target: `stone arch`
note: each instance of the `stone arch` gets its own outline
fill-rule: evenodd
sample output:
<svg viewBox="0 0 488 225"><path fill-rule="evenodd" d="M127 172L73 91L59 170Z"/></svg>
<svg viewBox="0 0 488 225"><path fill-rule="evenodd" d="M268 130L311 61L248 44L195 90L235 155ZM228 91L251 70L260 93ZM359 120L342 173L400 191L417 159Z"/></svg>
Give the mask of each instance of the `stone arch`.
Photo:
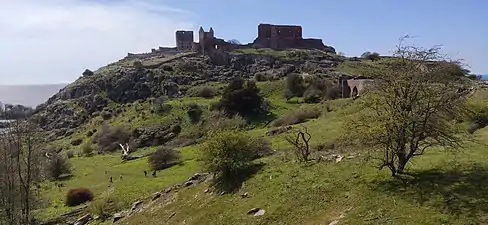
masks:
<svg viewBox="0 0 488 225"><path fill-rule="evenodd" d="M354 86L351 93L351 97L355 97L359 95L358 88L355 86Z"/></svg>

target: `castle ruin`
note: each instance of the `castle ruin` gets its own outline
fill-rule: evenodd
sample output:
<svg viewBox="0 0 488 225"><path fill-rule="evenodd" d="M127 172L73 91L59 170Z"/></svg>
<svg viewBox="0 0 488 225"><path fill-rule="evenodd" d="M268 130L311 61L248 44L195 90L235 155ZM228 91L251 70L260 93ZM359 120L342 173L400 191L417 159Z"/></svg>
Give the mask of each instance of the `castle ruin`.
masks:
<svg viewBox="0 0 488 225"><path fill-rule="evenodd" d="M224 39L216 38L214 30L211 26L209 31L205 31L201 26L198 33L199 37L197 42L193 43L193 31L184 31L182 30L176 31L176 41L178 50L185 51L191 50L203 53L210 53L218 49L219 50L229 51L241 47L265 48L269 48L277 50L292 48L303 49L317 49L331 52L335 52L334 48L323 44L322 39L308 38L303 38L302 27L295 25L284 25L262 24L258 24L258 35L254 42L246 45L239 45L226 42ZM190 49L190 41L192 46Z"/></svg>
<svg viewBox="0 0 488 225"><path fill-rule="evenodd" d="M164 57L164 54L176 54L180 52L193 51L204 54L211 54L216 51L231 51L240 48L270 48L276 50L280 50L293 48L298 49L316 49L325 51L335 53L335 48L323 44L322 39L308 38L303 38L302 30L302 26L292 25L259 24L257 38L251 43L245 45L227 42L223 39L215 37L214 29L211 26L207 32L201 26L198 32L198 42L194 42L194 32L189 30L176 30L175 35L176 47L167 48L163 47L159 47L159 49L152 49L150 53L142 53L138 54L128 53L126 58L133 59L141 59L151 57Z"/></svg>
<svg viewBox="0 0 488 225"><path fill-rule="evenodd" d="M176 31L176 46L179 51L187 51L192 50L194 41L194 36L193 31L188 31L178 30L180 31Z"/></svg>
<svg viewBox="0 0 488 225"><path fill-rule="evenodd" d="M362 76L341 76L343 77L339 77L339 85L341 89L342 94L341 98L352 98L357 97L363 93L372 83L374 80L370 78Z"/></svg>
<svg viewBox="0 0 488 225"><path fill-rule="evenodd" d="M263 24L258 24L258 37L254 41L252 45L256 48L286 49L288 48L307 49L318 49L332 52L336 52L334 48L323 44L322 39L308 38L304 39L302 35L302 27L295 25L285 25Z"/></svg>

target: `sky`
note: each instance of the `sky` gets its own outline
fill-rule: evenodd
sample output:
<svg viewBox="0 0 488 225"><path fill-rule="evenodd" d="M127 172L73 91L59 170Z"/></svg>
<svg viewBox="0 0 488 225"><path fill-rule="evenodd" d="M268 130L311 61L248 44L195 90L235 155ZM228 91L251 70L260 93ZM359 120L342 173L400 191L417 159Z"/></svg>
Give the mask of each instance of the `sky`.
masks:
<svg viewBox="0 0 488 225"><path fill-rule="evenodd" d="M262 23L302 25L304 37L321 38L326 45L330 45L347 56L357 56L366 51L374 51L388 55L398 42L398 38L404 35L416 36L410 43L427 47L442 45L445 53L456 59L463 59L473 73L480 74L488 74L488 0L449 0L441 1L411 0L407 1L393 0L304 0L300 1L282 0L102 0L0 0L0 84L33 84L68 83L77 79L86 68L93 70L123 58L129 52L147 52L159 46L175 46L175 31L180 29L197 31L200 25L207 30L212 25L216 36L227 40L236 39L243 43L252 42L257 35L257 24Z"/></svg>

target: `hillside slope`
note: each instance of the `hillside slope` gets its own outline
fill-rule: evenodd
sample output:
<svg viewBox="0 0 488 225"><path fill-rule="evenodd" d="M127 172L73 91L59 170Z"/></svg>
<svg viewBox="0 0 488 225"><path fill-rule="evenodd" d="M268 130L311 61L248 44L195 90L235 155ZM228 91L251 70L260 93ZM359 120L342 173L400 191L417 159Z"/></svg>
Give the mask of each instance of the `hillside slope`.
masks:
<svg viewBox="0 0 488 225"><path fill-rule="evenodd" d="M363 108L352 99L325 100L318 103L304 103L303 98L284 99L285 82L283 77L292 72L306 77L310 74L324 78L324 82L333 82L338 74L355 72L351 64L372 63L351 60L317 51L290 50L280 51L246 49L210 58L188 53L170 57L148 58L140 61L124 59L93 72L85 71L84 76L52 97L38 109L35 115L49 133L50 145L46 151L54 151L69 155L73 168L72 177L55 182L47 181L41 185L42 207L35 212L37 219L57 224L73 221L87 213L95 217L90 224L127 224L397 224L486 224L488 191L483 182L487 177L488 155L484 153L486 141L469 146L463 154L436 149L410 163L407 170L412 176L403 180L391 178L387 171L379 171L367 160L361 149L340 149L334 147L338 137L345 132L343 122ZM201 150L207 134L221 127L239 128L252 136L260 136L270 141L273 154L257 159L258 169L244 181L235 193L219 193L210 187L200 162ZM235 76L258 79L257 85L269 111L267 116L245 120L237 117L228 118L213 110L214 103L218 102L227 81ZM267 135L280 118L285 126L306 127L312 136L311 143L313 150L311 163L298 163L284 138L285 134ZM145 176L144 171L152 171L146 156L162 146L177 149L181 157L181 163L159 171L153 176ZM65 195L70 188L88 187L95 195L94 201L78 207L69 207L64 204ZM123 141L130 142L136 151L131 154L142 158L122 162L118 144ZM202 122L191 122L187 111L193 103L202 108ZM484 128L475 133L480 140L486 140L488 129ZM247 212L254 208L262 209L260 217ZM107 135L111 145L104 145L100 135ZM212 95L202 95L201 90L212 90Z"/></svg>
<svg viewBox="0 0 488 225"><path fill-rule="evenodd" d="M277 51L262 49L258 50L252 49L248 50L244 49L231 53L223 53L211 58L207 56L203 57L192 53L184 53L174 56L151 57L144 60L124 59L93 72L85 71L84 75L73 83L69 85L53 96L45 103L38 107L36 114L42 128L50 132L51 140L72 133L73 129L85 123L94 117L94 113L100 111L111 104L124 104L156 97L163 95L178 96L186 91L189 87L209 82L224 82L236 76L249 78L257 74L270 77L280 78L293 71L303 73L329 73L331 68L339 64L345 58L320 51L299 50L287 51Z"/></svg>

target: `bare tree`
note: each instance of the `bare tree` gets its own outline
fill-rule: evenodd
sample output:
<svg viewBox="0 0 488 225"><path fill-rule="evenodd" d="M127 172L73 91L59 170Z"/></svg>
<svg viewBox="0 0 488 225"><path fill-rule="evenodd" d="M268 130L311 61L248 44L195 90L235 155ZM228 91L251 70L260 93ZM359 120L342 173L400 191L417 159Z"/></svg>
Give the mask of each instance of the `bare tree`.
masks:
<svg viewBox="0 0 488 225"><path fill-rule="evenodd" d="M291 131L291 133L286 136L285 135L285 140L290 144L292 145L294 149L293 149L296 156L299 161L303 161L304 162L309 161L310 149L309 142L311 138L311 134L307 131L309 130L304 126L303 125L301 129L296 129Z"/></svg>
<svg viewBox="0 0 488 225"><path fill-rule="evenodd" d="M458 61L453 61L440 54L440 47L424 48L404 44L407 37L400 38L400 43L394 53L395 58L361 68L363 75L374 78L373 86L361 100L366 108L359 112L357 116L347 123L346 128L345 143L357 146L370 151L372 158L381 160L380 169L386 167L390 169L392 176L404 172L404 168L411 158L423 155L425 150L433 147L452 148L460 148L463 142L460 131L456 126L456 119L463 116L467 113L465 106L469 88L465 78L455 75L461 66Z"/></svg>
<svg viewBox="0 0 488 225"><path fill-rule="evenodd" d="M9 122L7 128L1 130L0 137L0 224L7 224L11 225L18 224L28 224L31 220L31 212L34 205L35 193L35 186L41 179L41 170L42 154L40 150L42 143L40 131L34 124L26 120L17 120Z"/></svg>

